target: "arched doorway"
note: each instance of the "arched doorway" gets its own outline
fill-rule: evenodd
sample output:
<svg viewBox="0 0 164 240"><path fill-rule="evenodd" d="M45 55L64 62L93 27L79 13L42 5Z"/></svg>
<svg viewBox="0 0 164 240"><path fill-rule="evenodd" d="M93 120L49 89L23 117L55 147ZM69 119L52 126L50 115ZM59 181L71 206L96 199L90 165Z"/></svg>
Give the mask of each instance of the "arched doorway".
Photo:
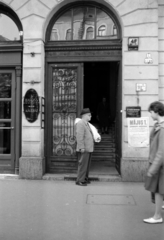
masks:
<svg viewBox="0 0 164 240"><path fill-rule="evenodd" d="M21 86L22 56L22 52L23 46L22 42L23 34L23 29L21 23L19 19L13 10L2 3L0 3L0 28L1 32L0 37L0 66L1 64L0 73L0 172L5 173L18 173L19 167L19 160L21 148L20 144L21 140L21 114L21 99L22 101L21 92Z"/></svg>
<svg viewBox="0 0 164 240"><path fill-rule="evenodd" d="M121 30L120 23L111 10L104 6L95 2L83 2L78 1L78 3L69 4L59 10L52 18L48 26L46 36L46 78L45 83L46 95L46 126L45 133L47 172L72 172L76 171L77 160L76 156L75 147L76 143L74 133L74 121L76 117L79 117L82 107L89 107L93 113L92 123L98 126L99 124L96 119L96 109L99 101L105 94L110 107L110 123L113 127L114 137L119 141L114 144L116 152L113 153L114 164L120 172L121 144L121 135L122 117L120 113L122 103L121 92L121 61L122 57Z"/></svg>

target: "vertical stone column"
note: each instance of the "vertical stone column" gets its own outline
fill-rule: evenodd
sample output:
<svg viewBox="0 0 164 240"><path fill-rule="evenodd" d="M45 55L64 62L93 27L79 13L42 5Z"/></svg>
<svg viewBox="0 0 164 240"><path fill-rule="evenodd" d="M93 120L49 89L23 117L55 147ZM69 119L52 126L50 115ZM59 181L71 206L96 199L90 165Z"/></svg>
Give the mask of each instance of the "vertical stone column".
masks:
<svg viewBox="0 0 164 240"><path fill-rule="evenodd" d="M22 111L23 109L22 116L22 155L19 162L19 172L20 178L31 179L41 179L45 170L44 167L44 131L41 127L41 104L40 107L40 112L38 118L35 122L31 123L26 119L24 112L24 108L22 105ZM23 71L23 95L22 104L26 93L28 89L34 89L37 93L41 101L41 97L44 96L44 44L41 39L37 40L38 39L24 42Z"/></svg>
<svg viewBox="0 0 164 240"><path fill-rule="evenodd" d="M126 115L126 107L141 106L141 117L149 117L148 108L150 103L159 99L158 86L158 15L158 5L156 1L141 0L143 1L122 1L115 7L121 17L123 28L123 70L122 74L123 94L122 98L123 100L123 114L122 123L123 127L122 136L122 152L121 169L122 181L143 181L148 165L149 147L133 147L128 144L128 127ZM139 44L138 51L128 51L128 37L139 37ZM145 92L136 93L136 83L146 84L147 88ZM149 53L153 61L150 63L146 63L145 59ZM150 119L150 131L153 125L153 121Z"/></svg>

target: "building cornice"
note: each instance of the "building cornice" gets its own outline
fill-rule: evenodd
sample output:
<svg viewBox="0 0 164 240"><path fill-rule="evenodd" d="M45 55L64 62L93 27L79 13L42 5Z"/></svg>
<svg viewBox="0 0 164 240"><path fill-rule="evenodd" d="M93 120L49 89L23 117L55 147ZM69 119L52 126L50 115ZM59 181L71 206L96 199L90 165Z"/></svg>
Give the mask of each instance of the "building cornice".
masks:
<svg viewBox="0 0 164 240"><path fill-rule="evenodd" d="M79 41L81 42L73 41L69 42L63 41L56 41L46 43L45 48L46 52L53 51L83 51L92 50L90 51L99 50L121 50L122 48L122 44L120 40L116 41Z"/></svg>
<svg viewBox="0 0 164 240"><path fill-rule="evenodd" d="M23 49L23 44L19 42L13 42L15 41L11 42L11 41L9 42L0 42L0 52L15 52L22 51Z"/></svg>

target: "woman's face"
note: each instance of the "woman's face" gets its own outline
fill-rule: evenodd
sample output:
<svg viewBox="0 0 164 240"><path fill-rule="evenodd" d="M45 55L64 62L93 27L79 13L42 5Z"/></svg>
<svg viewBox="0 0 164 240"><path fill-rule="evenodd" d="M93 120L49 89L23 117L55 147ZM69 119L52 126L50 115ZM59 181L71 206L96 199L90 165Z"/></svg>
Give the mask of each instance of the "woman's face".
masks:
<svg viewBox="0 0 164 240"><path fill-rule="evenodd" d="M154 112L154 111L151 110L150 113L153 120L158 120L159 114Z"/></svg>

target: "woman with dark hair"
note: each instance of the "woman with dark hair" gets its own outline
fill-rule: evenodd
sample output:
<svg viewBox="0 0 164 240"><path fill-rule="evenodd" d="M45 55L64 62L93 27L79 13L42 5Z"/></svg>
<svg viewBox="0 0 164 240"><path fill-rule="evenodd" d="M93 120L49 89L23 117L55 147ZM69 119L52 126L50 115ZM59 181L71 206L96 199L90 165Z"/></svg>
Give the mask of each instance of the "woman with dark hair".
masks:
<svg viewBox="0 0 164 240"><path fill-rule="evenodd" d="M164 193L164 105L160 102L156 101L156 102L151 103L148 109L151 115L152 119L156 122L151 132L150 137L150 143L149 162L149 166L145 182L145 189L151 192L151 194L155 196L155 213L153 217L146 219L142 220L146 223L154 224L157 223L161 223L163 222L162 213L162 209Z"/></svg>

